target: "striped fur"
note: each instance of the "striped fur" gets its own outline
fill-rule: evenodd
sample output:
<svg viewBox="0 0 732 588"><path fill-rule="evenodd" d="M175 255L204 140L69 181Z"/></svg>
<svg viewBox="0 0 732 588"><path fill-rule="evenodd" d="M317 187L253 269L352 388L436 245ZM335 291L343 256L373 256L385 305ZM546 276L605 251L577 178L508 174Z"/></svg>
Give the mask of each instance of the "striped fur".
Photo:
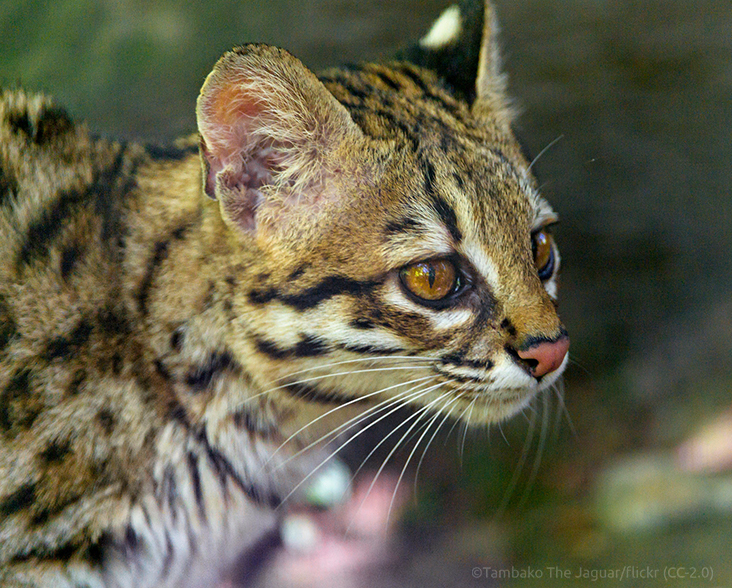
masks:
<svg viewBox="0 0 732 588"><path fill-rule="evenodd" d="M7 90L0 99L0 571L0 586L202 586L214 581L277 520L272 511L319 462L318 450L300 451L372 408L409 404L484 425L510 416L555 382L564 367L536 379L518 354L523 348L566 336L555 310L557 251L553 275L542 283L532 257L532 233L554 220L511 133L511 115L497 61L493 10L477 2L464 2L400 61L329 70L317 78L287 52L262 45L242 46L224 56L207 80L198 103L199 134L164 149L97 139L45 97ZM435 258L450 259L462 278L460 290L440 304L426 304L405 290L399 271L413 262Z"/></svg>

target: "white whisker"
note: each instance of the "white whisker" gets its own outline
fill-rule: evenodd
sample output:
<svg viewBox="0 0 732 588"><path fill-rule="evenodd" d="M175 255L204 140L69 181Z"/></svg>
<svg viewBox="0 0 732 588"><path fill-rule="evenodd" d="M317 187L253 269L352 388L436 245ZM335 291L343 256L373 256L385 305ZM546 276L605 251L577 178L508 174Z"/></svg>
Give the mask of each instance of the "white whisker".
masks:
<svg viewBox="0 0 732 588"><path fill-rule="evenodd" d="M314 468L283 498L282 503L286 502L293 493L313 475L318 471L340 451L346 446L352 442L370 428L406 404L399 404L389 412L383 415L359 431L352 437L346 440L342 445L332 452ZM422 390L415 393L415 397L409 400L413 400L417 398L421 395L427 394L429 390L426 391ZM291 456L284 463L295 457ZM298 454L303 451L302 449Z"/></svg>
<svg viewBox="0 0 732 588"><path fill-rule="evenodd" d="M388 454L377 471L369 487L363 500L354 514L355 518L373 489L380 476L388 462L408 435L420 421L423 416L428 413L429 409L444 397L441 395L423 406L417 411L401 423L383 439L377 446L379 446L389 437L412 419L416 419ZM360 470L368 459L373 454L373 450L362 463L356 473ZM441 382L431 388L433 389L440 386L445 385L445 382ZM348 534L351 524L346 528L346 534Z"/></svg>
<svg viewBox="0 0 732 588"><path fill-rule="evenodd" d="M417 440L404 465L397 480L392 496L388 510L386 520L388 524L399 487L407 469L420 443L429 431L431 427L439 418L448 406L456 402L457 398L450 398L450 393L448 392L443 394L443 397L447 397L447 401L433 416L426 424L422 433Z"/></svg>
<svg viewBox="0 0 732 588"><path fill-rule="evenodd" d="M542 396L542 415L541 426L539 434L539 441L535 457L522 495L517 506L518 509L522 509L527 500L534 483L537 477L544 451L548 432L550 411L548 393Z"/></svg>
<svg viewBox="0 0 732 588"><path fill-rule="evenodd" d="M527 171L530 171L536 162L550 149L561 140L564 138L564 135L561 135L549 143L546 147L544 147L528 166Z"/></svg>
<svg viewBox="0 0 732 588"><path fill-rule="evenodd" d="M355 398L328 411L312 420L292 434L283 442L278 446L264 465L268 463L284 446L310 426L324 418L341 409L374 396L382 394L392 389L404 386L410 386L423 380L432 379L432 374L421 378L399 383ZM330 432L329 435L340 430L343 426L348 424L349 420L347 422Z"/></svg>

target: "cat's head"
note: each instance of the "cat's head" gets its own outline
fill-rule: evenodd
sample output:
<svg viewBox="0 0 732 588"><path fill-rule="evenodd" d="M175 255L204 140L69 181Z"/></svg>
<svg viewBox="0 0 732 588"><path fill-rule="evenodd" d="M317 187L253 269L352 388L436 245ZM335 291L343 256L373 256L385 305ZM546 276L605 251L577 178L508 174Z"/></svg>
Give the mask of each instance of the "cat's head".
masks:
<svg viewBox="0 0 732 588"><path fill-rule="evenodd" d="M231 347L262 389L281 396L299 412L326 411L338 404L389 406L401 402L485 423L509 416L556 381L567 363L568 338L556 311L558 252L549 230L557 217L539 195L528 164L511 132L511 113L499 64L494 13L489 3L466 2L448 9L419 44L403 53L402 60L327 71L319 79L286 51L262 45L247 45L224 55L206 81L198 103L204 191L217 205L251 279L244 279L235 299Z"/></svg>

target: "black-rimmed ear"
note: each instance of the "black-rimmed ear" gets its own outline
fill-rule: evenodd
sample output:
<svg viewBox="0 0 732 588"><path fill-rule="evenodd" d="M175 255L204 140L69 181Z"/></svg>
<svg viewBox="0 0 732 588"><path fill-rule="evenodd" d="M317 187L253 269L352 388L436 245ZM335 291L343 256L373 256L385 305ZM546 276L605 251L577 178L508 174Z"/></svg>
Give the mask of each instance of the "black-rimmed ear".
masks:
<svg viewBox="0 0 732 588"><path fill-rule="evenodd" d="M198 99L197 114L203 175L203 189L208 196L220 201L226 220L246 231L255 231L258 210L272 199L302 207L314 202L320 195L329 170L329 157L344 141L361 133L346 110L302 63L284 50L264 45L248 45L226 53L206 79Z"/></svg>
<svg viewBox="0 0 732 588"><path fill-rule="evenodd" d="M446 9L435 22L427 34L415 45L401 52L398 57L435 72L457 94L472 104L486 103L494 109L508 109L505 96L506 80L501 71L500 55L497 40L498 26L494 9L490 0L463 0Z"/></svg>

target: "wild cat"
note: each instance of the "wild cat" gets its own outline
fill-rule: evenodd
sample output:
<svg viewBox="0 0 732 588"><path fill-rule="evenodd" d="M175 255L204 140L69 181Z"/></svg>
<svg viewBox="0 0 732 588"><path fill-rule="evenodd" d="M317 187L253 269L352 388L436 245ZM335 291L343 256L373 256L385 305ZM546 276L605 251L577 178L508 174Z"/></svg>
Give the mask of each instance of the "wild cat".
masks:
<svg viewBox="0 0 732 588"><path fill-rule="evenodd" d="M540 195L511 129L512 115L499 66L494 12L489 2L467 1L447 9L424 38L394 61L328 70L317 77L286 51L265 45L244 45L224 54L206 80L197 103L198 135L162 149L96 138L43 96L4 91L0 108L0 586L109 587L204 586L220 577L275 519L272 511L321 461L313 442L350 427L364 417L409 404L425 419L440 414L481 426L509 417L557 381L567 362L568 336L556 312L558 253L549 229L558 218Z"/></svg>

